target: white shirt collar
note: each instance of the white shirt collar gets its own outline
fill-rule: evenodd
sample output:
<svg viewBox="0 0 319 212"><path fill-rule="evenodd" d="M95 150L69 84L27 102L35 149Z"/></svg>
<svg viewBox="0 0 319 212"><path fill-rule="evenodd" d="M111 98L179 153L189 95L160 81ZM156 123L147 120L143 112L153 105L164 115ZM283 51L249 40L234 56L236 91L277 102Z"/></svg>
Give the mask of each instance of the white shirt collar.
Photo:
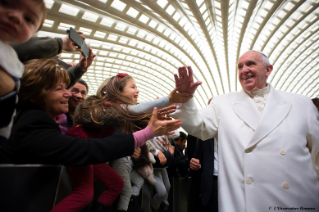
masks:
<svg viewBox="0 0 319 212"><path fill-rule="evenodd" d="M244 91L252 98L255 96L262 96L269 93L270 89L270 86L267 82L267 86L261 89L255 91L249 92L251 91Z"/></svg>

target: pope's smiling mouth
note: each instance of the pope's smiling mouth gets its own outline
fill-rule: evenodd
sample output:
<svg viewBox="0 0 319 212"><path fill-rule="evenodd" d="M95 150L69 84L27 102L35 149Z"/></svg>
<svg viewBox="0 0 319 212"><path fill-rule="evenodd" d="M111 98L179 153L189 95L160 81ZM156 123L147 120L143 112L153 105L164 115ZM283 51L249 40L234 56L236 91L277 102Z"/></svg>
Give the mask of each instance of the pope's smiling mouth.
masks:
<svg viewBox="0 0 319 212"><path fill-rule="evenodd" d="M245 80L253 78L253 76L247 76L243 77L243 80Z"/></svg>

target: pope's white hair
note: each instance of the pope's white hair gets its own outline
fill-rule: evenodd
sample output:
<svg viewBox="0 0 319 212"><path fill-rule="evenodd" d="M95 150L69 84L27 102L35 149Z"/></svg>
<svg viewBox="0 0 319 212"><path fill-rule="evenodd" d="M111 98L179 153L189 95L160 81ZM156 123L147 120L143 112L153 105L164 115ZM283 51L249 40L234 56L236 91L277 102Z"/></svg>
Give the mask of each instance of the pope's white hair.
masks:
<svg viewBox="0 0 319 212"><path fill-rule="evenodd" d="M255 50L249 50L248 52L252 51L255 52L259 53L263 62L266 67L268 67L270 64L270 62L268 58L265 53L261 52L263 51Z"/></svg>

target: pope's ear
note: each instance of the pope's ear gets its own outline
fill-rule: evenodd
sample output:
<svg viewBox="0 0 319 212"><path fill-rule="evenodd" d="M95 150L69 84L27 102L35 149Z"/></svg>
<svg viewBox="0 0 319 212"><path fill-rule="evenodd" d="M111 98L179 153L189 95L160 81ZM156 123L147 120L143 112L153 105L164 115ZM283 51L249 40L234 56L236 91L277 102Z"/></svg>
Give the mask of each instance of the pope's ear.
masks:
<svg viewBox="0 0 319 212"><path fill-rule="evenodd" d="M268 77L272 71L273 70L273 66L271 65L270 64L267 68L266 75Z"/></svg>

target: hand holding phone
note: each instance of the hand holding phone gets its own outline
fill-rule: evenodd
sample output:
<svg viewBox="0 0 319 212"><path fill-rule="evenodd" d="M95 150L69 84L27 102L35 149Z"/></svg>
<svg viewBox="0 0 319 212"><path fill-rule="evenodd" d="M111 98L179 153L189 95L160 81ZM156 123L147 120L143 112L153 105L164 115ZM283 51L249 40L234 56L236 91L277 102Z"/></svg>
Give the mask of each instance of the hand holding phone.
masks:
<svg viewBox="0 0 319 212"><path fill-rule="evenodd" d="M84 40L81 35L79 35L71 26L69 30L67 30L67 33L69 33L69 38L74 42L77 47L81 49L82 54L87 58L89 56L90 52L90 50Z"/></svg>

